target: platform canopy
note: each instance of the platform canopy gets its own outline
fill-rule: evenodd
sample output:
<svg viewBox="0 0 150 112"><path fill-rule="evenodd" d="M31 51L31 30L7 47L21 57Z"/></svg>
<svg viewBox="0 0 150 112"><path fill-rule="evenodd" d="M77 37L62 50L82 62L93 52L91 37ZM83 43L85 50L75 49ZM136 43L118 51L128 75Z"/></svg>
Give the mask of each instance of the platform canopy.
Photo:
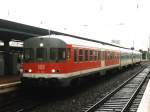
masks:
<svg viewBox="0 0 150 112"><path fill-rule="evenodd" d="M36 27L32 26L19 23L9 21L1 19L0 20L0 40L5 41L12 40L12 39L16 40L20 40L22 41L31 37L39 36L48 35L49 31L46 29Z"/></svg>

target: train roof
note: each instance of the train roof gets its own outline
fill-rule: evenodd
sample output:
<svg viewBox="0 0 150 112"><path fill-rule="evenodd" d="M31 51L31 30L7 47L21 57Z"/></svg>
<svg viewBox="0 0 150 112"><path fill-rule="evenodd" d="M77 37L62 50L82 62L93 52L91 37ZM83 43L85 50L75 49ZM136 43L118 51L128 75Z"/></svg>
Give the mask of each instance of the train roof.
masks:
<svg viewBox="0 0 150 112"><path fill-rule="evenodd" d="M112 46L106 45L102 45L104 44L89 41L85 40L83 40L71 37L67 36L59 35L51 35L50 37L54 38L58 38L63 40L64 42L65 40L65 43L74 45L81 46L79 45L86 47L86 46L90 48L99 48L107 50L111 50L118 51L128 52L132 53L133 50L120 48Z"/></svg>
<svg viewBox="0 0 150 112"><path fill-rule="evenodd" d="M140 53L140 52L128 49L125 49L112 46L106 45L102 45L104 44L89 41L85 40L83 40L67 36L61 35L48 35L46 36L35 37L33 38L27 39L27 41L24 43L28 43L26 42L31 39L34 41L35 42L32 44L32 42L30 43L32 46L35 43L36 44L37 42L40 43L42 43L39 41L43 39L40 38L44 38L45 41L46 39L46 45L51 47L54 46L52 47L56 46L54 47L60 47L64 46L63 47L67 44L68 44L78 47L84 47L96 49L98 48L106 50L112 50L120 52L119 51L130 53ZM51 40L51 45L47 42L50 42ZM34 40L38 40L36 43ZM25 45L26 47L26 44Z"/></svg>
<svg viewBox="0 0 150 112"><path fill-rule="evenodd" d="M56 38L43 38L39 37L41 38L33 37L35 38L31 38L24 41L24 47L27 48L32 48L36 47L37 48L45 46L51 48L66 48L66 44L63 40Z"/></svg>

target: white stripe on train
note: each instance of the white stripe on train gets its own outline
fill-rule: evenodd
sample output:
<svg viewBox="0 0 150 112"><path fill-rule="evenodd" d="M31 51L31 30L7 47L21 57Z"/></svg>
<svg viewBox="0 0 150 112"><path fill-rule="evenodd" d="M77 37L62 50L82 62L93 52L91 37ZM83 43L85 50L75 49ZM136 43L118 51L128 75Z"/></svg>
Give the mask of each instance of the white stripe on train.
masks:
<svg viewBox="0 0 150 112"><path fill-rule="evenodd" d="M107 66L103 67L99 67L85 70L83 70L75 72L60 74L52 74L38 73L23 73L23 77L34 78L59 78L57 79L68 78L74 76L76 76L88 73L97 71L107 69L118 67L121 65L117 64L115 65Z"/></svg>

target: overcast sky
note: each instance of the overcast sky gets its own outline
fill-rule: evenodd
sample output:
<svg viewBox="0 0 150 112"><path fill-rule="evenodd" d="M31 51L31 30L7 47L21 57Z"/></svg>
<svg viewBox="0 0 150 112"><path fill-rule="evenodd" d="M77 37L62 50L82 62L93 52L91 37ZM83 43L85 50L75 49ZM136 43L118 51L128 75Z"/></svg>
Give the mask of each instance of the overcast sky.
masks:
<svg viewBox="0 0 150 112"><path fill-rule="evenodd" d="M0 18L26 24L35 26L49 29L63 32L95 39L108 42L111 42L111 40L120 40L122 46L129 47L133 46L133 40L134 42L135 49L141 49L146 50L149 45L150 29L150 0L2 0L0 6Z"/></svg>

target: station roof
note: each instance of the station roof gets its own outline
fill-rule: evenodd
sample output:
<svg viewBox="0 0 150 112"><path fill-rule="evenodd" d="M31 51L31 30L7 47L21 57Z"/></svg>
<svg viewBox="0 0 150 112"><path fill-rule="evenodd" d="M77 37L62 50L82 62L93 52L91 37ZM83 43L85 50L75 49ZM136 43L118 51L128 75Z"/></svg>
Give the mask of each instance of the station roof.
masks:
<svg viewBox="0 0 150 112"><path fill-rule="evenodd" d="M85 40L94 42L103 44L104 45L108 45L122 48L126 49L130 49L128 48L123 47L116 45L111 44L104 42L95 40L82 37L68 34L55 31L52 31L52 29L49 33L49 30L47 29L40 28L28 25L23 24L10 21L6 20L0 19L0 40L5 41L13 39L17 40L21 40L24 41L26 39L33 37L48 35L50 34L63 35L72 37Z"/></svg>
<svg viewBox="0 0 150 112"><path fill-rule="evenodd" d="M22 41L31 37L38 36L48 35L49 31L46 29L36 27L32 26L19 23L13 22L6 20L0 19L0 40L5 41L13 39L18 40L22 40Z"/></svg>

